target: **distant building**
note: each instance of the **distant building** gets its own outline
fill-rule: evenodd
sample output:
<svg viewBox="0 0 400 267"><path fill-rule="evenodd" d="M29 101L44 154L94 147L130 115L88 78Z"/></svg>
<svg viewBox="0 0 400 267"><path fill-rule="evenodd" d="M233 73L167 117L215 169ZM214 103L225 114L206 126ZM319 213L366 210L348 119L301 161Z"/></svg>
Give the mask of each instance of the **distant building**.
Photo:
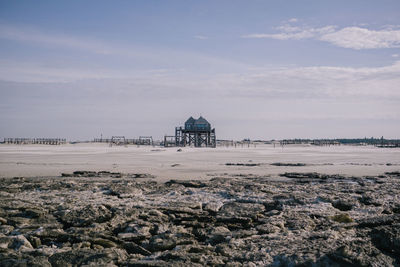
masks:
<svg viewBox="0 0 400 267"><path fill-rule="evenodd" d="M185 123L185 130L188 131L210 131L211 129L211 124L205 119L201 116L200 117L200 118L196 120L192 117L189 118Z"/></svg>
<svg viewBox="0 0 400 267"><path fill-rule="evenodd" d="M215 129L212 128L210 123L204 118L201 115L197 120L191 117L185 122L184 127L175 127L175 136L165 136L164 141L164 146L169 146L173 145L178 146L210 147L216 147L216 140ZM172 142L171 138L175 139Z"/></svg>
<svg viewBox="0 0 400 267"><path fill-rule="evenodd" d="M194 130L194 125L196 121L192 116L185 122L185 130Z"/></svg>

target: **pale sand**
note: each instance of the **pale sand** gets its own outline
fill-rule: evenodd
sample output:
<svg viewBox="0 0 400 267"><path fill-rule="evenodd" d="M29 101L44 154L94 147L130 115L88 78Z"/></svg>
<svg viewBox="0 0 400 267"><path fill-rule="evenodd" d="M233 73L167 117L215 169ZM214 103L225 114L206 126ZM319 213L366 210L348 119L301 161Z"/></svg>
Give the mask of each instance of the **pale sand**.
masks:
<svg viewBox="0 0 400 267"><path fill-rule="evenodd" d="M9 145L1 144L0 149L0 177L7 177L22 176L26 177L49 176L56 176L78 170L101 171L109 171L127 173L146 173L154 175L159 182L171 179L209 179L216 176L228 176L242 174L247 175L251 174L255 175L277 177L280 173L289 172L316 172L330 174L338 174L359 176L383 174L385 172L400 170L400 149L396 148L388 149L369 146L329 146L325 147L309 146L287 146L283 147L270 145L260 145L248 147L189 148L182 148L182 152L177 152L177 148L164 148L143 146L139 147L135 146L115 146L111 147L107 144L70 144L58 146L40 145ZM308 166L298 167L273 166L269 164L274 162L289 163L304 163ZM261 166L226 166L225 163L261 163Z"/></svg>

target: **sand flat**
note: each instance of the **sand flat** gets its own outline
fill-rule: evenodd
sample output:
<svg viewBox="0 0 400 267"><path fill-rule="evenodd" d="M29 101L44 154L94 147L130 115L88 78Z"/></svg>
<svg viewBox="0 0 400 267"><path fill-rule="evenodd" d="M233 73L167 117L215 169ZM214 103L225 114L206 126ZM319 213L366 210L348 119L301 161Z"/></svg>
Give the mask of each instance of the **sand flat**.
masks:
<svg viewBox="0 0 400 267"><path fill-rule="evenodd" d="M291 145L283 147L270 145L261 145L246 147L191 148L187 147L178 152L176 148L168 148L144 146L115 146L111 147L107 144L82 143L84 144L70 144L57 146L41 145L0 145L0 177L7 177L22 176L26 177L47 176L56 176L78 170L101 171L101 170L128 173L146 173L154 175L158 180L163 181L171 179L208 179L215 176L227 175L252 174L262 176L275 176L284 172L314 172L360 176L367 175L378 175L388 171L400 170L400 148L379 148L371 146L309 146ZM274 166L270 163L303 163L307 166ZM258 166L239 166L235 164L255 164ZM226 163L234 164L228 167Z"/></svg>

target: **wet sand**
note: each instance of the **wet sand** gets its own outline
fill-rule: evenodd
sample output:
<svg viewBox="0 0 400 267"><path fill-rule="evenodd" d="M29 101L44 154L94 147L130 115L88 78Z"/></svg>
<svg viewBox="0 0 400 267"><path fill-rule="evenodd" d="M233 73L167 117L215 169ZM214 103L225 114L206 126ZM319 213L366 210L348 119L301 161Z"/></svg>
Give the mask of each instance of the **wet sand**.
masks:
<svg viewBox="0 0 400 267"><path fill-rule="evenodd" d="M108 171L126 173L142 173L154 175L158 181L164 181L174 179L210 179L217 176L255 175L264 177L268 176L275 177L284 172L313 172L354 176L378 175L386 172L395 171L400 168L400 148L378 148L371 146L328 146L324 147L312 146L299 146L291 145L283 147L270 145L260 145L247 147L189 148L183 148L179 153L177 148L152 147L146 146L115 146L111 147L107 144L72 144L56 146L42 145L0 145L0 177L13 177L17 176L28 177L58 176L62 173L70 173L77 170L96 171ZM301 163L306 166L282 166L270 165L274 163L283 163L283 165Z"/></svg>

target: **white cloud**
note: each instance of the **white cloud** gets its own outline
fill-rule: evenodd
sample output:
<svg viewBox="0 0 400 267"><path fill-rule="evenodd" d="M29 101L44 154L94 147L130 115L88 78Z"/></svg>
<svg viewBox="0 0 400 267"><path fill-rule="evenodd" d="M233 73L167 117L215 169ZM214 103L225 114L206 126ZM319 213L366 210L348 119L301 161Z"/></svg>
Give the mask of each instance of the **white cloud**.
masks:
<svg viewBox="0 0 400 267"><path fill-rule="evenodd" d="M298 22L298 19L296 18L292 18L287 21L293 23Z"/></svg>
<svg viewBox="0 0 400 267"><path fill-rule="evenodd" d="M305 39L314 38L321 35L329 33L334 32L335 27L333 26L328 26L320 28L305 28L295 27L287 25L285 25L277 28L277 29L281 30L281 33L271 34L253 34L242 36L245 38L269 38L281 40L291 40L289 39L298 40Z"/></svg>
<svg viewBox="0 0 400 267"><path fill-rule="evenodd" d="M337 98L348 99L368 98L373 99L400 99L400 92L398 88L400 81L400 60L391 66L361 68L322 66L310 67L293 67L262 69L254 69L241 73L222 74L216 73L211 74L197 73L186 70L172 69L166 70L142 71L126 69L120 70L101 68L93 69L77 68L56 68L34 64L0 63L0 80L4 80L28 83L72 83L83 80L92 85L97 90L102 87L113 88L120 86L124 87L128 84L132 85L132 90L146 90L146 94L150 94L150 98L161 96L173 96L175 99L178 94L181 98L195 94L199 99L211 95L222 98L279 99L333 99Z"/></svg>
<svg viewBox="0 0 400 267"><path fill-rule="evenodd" d="M340 47L356 49L366 49L387 48L400 47L400 30L383 30L379 31L356 27L347 27L335 32L330 33L322 35L319 39L323 41L326 41Z"/></svg>
<svg viewBox="0 0 400 267"><path fill-rule="evenodd" d="M280 32L278 33L267 34L263 33L252 34L241 36L244 38L268 38L282 40L290 40L313 39L328 42L336 46L346 48L357 49L355 50L366 49L391 48L400 47L400 30L396 30L394 26L392 26L388 29L378 30L370 30L366 28L354 27L347 27L337 30L337 26L328 26L317 28L292 26L292 25L285 24L276 28Z"/></svg>
<svg viewBox="0 0 400 267"><path fill-rule="evenodd" d="M392 54L392 57L396 58L399 57L399 54Z"/></svg>

